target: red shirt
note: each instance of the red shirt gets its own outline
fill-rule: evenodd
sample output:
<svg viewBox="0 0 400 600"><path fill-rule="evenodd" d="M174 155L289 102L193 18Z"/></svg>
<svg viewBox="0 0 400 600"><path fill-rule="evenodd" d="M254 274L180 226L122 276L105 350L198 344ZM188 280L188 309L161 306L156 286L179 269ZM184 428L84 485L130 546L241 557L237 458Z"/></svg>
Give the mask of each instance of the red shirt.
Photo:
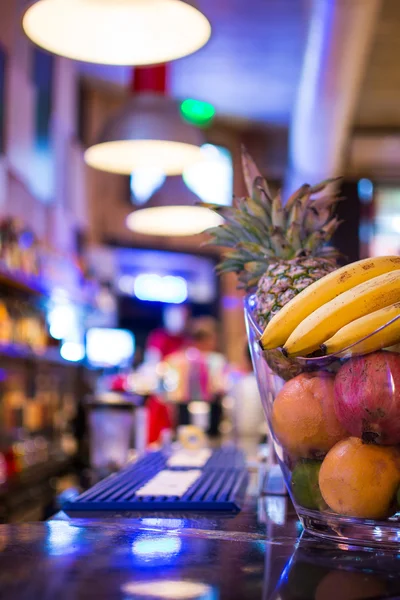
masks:
<svg viewBox="0 0 400 600"><path fill-rule="evenodd" d="M172 428L172 422L168 408L153 395L147 403L149 413L148 432L148 443L152 443L158 441L162 430ZM156 329L149 335L146 346L148 350L154 349L160 351L162 359L182 349L188 344L188 338L184 335L173 335L162 329Z"/></svg>
<svg viewBox="0 0 400 600"><path fill-rule="evenodd" d="M188 341L187 337L183 334L177 335L173 335L162 329L157 329L150 334L147 341L147 349L155 349L160 351L163 359L169 355L181 349L187 345Z"/></svg>

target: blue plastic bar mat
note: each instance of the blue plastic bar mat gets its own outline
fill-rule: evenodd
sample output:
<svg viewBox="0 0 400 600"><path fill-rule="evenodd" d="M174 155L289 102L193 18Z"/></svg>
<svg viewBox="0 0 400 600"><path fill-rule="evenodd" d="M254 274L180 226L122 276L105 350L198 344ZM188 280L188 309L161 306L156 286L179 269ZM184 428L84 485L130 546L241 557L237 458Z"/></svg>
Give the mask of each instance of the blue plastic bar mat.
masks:
<svg viewBox="0 0 400 600"><path fill-rule="evenodd" d="M148 453L136 463L127 467L118 473L110 476L76 498L65 503L62 508L67 514L72 516L76 513L138 511L240 511L248 483L248 475L243 454L234 448L223 448L215 451L203 468L203 473L191 487L180 497L155 496L147 497L137 496L136 492L159 472L166 468L167 456L160 452ZM171 470L183 471L188 469L175 467Z"/></svg>

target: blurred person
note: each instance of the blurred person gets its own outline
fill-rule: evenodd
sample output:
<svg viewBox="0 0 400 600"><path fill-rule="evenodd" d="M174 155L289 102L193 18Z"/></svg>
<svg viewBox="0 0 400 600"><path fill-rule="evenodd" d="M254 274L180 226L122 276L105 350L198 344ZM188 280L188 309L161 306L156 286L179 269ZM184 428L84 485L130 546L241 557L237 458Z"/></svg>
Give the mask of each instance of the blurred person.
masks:
<svg viewBox="0 0 400 600"><path fill-rule="evenodd" d="M144 356L144 364L151 365L156 365L172 354L186 347L189 342L189 337L187 331L188 321L190 314L190 308L186 305L166 305L163 311L163 327L157 329L150 333L147 340ZM146 406L148 410L148 443L153 443L158 441L163 430L172 428L174 419L172 412L157 395L153 395L148 398Z"/></svg>
<svg viewBox="0 0 400 600"><path fill-rule="evenodd" d="M134 370L138 368L144 361L144 351L142 347L138 346L136 346L134 356L132 362L132 366Z"/></svg>
<svg viewBox="0 0 400 600"><path fill-rule="evenodd" d="M191 342L186 350L172 354L167 361L177 374L177 386L170 398L178 404L179 418L179 425L185 425L190 423L190 415L188 405L192 402L207 402L210 406L210 421L207 433L213 437L218 435L221 416L221 400L225 390L225 378L227 367L227 362L224 356L217 351L218 343L218 330L217 321L211 317L200 317L193 320L190 328Z"/></svg>
<svg viewBox="0 0 400 600"><path fill-rule="evenodd" d="M190 314L190 308L186 305L167 305L163 311L163 327L154 330L148 337L145 352L145 362L159 362L171 354L178 351L187 346L189 342L188 325Z"/></svg>

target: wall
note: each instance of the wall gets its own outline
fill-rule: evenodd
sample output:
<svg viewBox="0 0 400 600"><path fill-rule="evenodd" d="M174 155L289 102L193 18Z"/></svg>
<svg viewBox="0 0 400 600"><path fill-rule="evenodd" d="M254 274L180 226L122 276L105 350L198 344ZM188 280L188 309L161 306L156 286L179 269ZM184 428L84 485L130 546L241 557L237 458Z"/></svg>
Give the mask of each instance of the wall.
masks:
<svg viewBox="0 0 400 600"><path fill-rule="evenodd" d="M89 242L100 243L106 239L119 240L122 244L198 251L201 242L200 238L177 240L161 238L157 239L134 235L125 228L125 219L130 210L129 204L121 199L127 194L126 179L114 175L98 172L86 167L83 161L83 146L77 138L77 124L79 115L84 126L86 143L93 138L105 119L123 100L122 92L109 94L95 88L86 99L82 114L78 115L78 101L79 93L77 66L71 61L57 57L51 57L53 68L52 105L50 124L51 151L46 154L40 153L35 145L35 134L37 91L32 70L34 47L24 36L20 26L25 0L0 0L0 44L6 55L5 90L5 150L0 156L0 216L14 216L28 223L43 241L65 254L75 252L77 231L85 231ZM229 298L225 301L222 322L227 354L231 360L240 360L242 352L244 329L241 300L232 301L236 296L234 277L222 280L223 295ZM225 127L215 130L211 141L225 144L231 149L235 162L239 164L239 138ZM235 193L243 194L241 176L236 175Z"/></svg>
<svg viewBox="0 0 400 600"><path fill-rule="evenodd" d="M5 151L0 157L0 216L9 215L19 218L31 226L40 239L65 253L74 252L76 229L86 227L86 217L84 195L85 186L82 156L82 152L76 138L77 107L78 95L76 66L73 62L56 57L49 59L52 63L51 115L49 121L49 134L50 146L44 150L39 148L35 134L37 119L36 110L38 98L38 89L33 72L34 48L24 35L21 24L24 2L16 0L0 0L0 44L6 55L5 90Z"/></svg>

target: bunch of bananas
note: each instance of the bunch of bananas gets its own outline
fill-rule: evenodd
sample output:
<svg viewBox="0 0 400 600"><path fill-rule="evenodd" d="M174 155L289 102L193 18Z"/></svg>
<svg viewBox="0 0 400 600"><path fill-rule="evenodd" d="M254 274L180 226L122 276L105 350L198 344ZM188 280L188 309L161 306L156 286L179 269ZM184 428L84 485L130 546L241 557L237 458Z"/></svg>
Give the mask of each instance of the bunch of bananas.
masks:
<svg viewBox="0 0 400 600"><path fill-rule="evenodd" d="M281 347L285 355L290 357L307 356L317 351L321 351L325 354L336 354L345 350L349 355L358 355L389 347L400 342L400 319L396 319L400 314L400 256L387 256L361 260L341 268L323 277L306 288L285 305L269 322L259 342L265 351Z"/></svg>

